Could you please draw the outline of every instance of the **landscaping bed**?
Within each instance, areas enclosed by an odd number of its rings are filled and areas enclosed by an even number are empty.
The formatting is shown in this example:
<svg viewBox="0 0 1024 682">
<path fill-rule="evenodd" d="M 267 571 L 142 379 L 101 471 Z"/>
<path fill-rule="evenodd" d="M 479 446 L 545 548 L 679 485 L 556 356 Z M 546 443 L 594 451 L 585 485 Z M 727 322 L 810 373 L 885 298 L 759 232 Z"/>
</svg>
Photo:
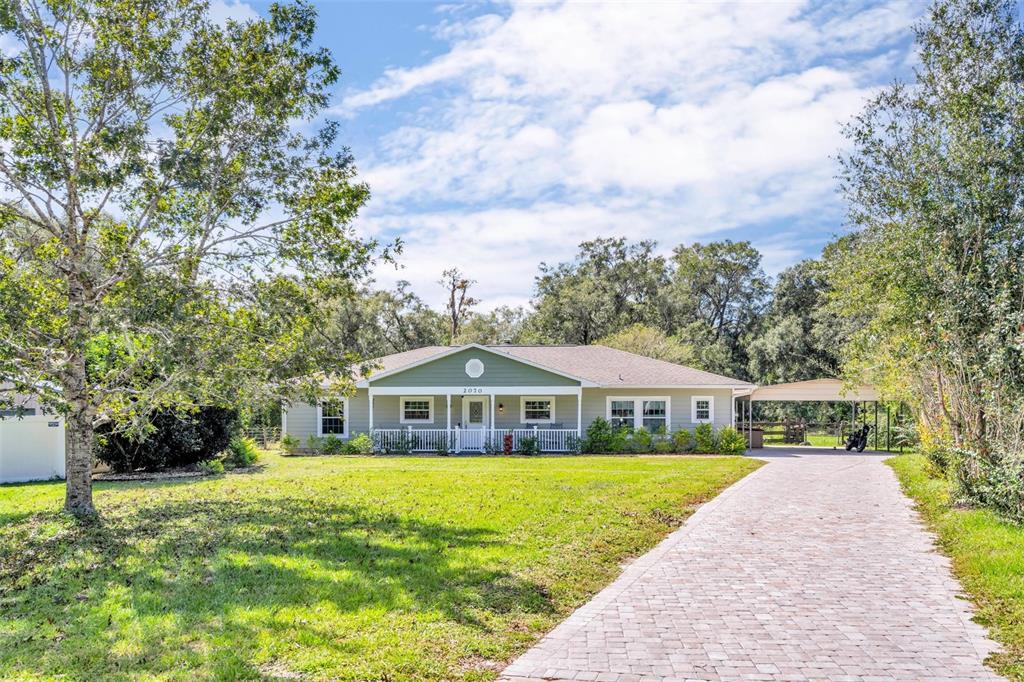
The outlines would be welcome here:
<svg viewBox="0 0 1024 682">
<path fill-rule="evenodd" d="M 96 483 L 100 522 L 80 524 L 57 512 L 64 492 L 61 482 L 0 487 L 0 679 L 204 680 L 208 679 L 493 680 L 505 664 L 613 579 L 625 562 L 651 548 L 702 503 L 762 464 L 743 457 L 371 458 L 286 458 L 266 452 L 259 459 L 267 468 L 251 475 L 159 482 Z"/>
</svg>

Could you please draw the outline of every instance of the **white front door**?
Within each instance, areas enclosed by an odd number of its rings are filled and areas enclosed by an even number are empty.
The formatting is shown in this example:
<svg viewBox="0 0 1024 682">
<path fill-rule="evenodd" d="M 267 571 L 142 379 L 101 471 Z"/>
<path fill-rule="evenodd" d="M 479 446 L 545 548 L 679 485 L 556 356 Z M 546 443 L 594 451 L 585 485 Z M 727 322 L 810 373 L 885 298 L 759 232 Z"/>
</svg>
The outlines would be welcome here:
<svg viewBox="0 0 1024 682">
<path fill-rule="evenodd" d="M 463 414 L 462 423 L 463 431 L 461 445 L 463 450 L 484 450 L 486 430 L 489 424 L 489 399 L 486 395 L 482 397 L 464 397 L 462 401 L 462 410 Z"/>
</svg>

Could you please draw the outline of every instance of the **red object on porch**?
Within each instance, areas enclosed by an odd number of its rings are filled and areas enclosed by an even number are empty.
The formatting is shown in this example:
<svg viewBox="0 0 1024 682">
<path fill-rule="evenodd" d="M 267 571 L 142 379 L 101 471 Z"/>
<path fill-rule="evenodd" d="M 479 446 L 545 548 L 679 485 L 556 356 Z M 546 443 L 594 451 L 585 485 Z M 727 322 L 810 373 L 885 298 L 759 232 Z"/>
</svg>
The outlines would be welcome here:
<svg viewBox="0 0 1024 682">
<path fill-rule="evenodd" d="M 503 451 L 505 455 L 511 456 L 513 451 L 513 434 L 505 434 L 503 437 Z"/>
</svg>

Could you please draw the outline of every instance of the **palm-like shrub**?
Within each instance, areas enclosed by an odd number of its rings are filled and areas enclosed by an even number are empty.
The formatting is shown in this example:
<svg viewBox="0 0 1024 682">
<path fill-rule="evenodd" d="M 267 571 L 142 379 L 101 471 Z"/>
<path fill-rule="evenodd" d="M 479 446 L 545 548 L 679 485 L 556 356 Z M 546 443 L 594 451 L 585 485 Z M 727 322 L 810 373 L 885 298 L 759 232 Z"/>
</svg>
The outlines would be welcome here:
<svg viewBox="0 0 1024 682">
<path fill-rule="evenodd" d="M 717 440 L 718 452 L 722 454 L 741 454 L 745 453 L 747 446 L 746 438 L 734 428 L 730 426 L 724 428 L 719 432 Z"/>
<path fill-rule="evenodd" d="M 717 441 L 712 424 L 707 423 L 697 424 L 694 430 L 695 452 L 707 454 L 717 452 Z"/>
</svg>

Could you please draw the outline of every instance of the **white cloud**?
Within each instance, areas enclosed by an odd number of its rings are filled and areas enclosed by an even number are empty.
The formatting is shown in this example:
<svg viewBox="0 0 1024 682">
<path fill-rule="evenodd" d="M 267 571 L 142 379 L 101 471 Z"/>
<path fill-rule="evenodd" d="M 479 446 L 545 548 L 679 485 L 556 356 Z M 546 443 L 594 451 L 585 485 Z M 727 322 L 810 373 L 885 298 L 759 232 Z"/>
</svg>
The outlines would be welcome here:
<svg viewBox="0 0 1024 682">
<path fill-rule="evenodd" d="M 442 268 L 457 264 L 479 280 L 485 303 L 527 299 L 538 261 L 570 258 L 580 240 L 603 235 L 655 238 L 667 246 L 771 221 L 812 222 L 836 217 L 832 156 L 843 144 L 839 126 L 861 108 L 864 98 L 907 63 L 909 27 L 923 6 L 892 0 L 871 5 L 787 3 L 513 3 L 502 13 L 467 19 L 450 14 L 434 31 L 451 49 L 423 65 L 389 70 L 368 90 L 346 93 L 334 112 L 351 116 L 373 116 L 373 107 L 389 102 L 407 106 L 402 125 L 385 136 L 361 165 L 375 195 L 367 223 L 385 234 L 402 234 L 409 244 L 401 276 L 428 290 Z M 773 267 L 798 254 L 797 241 L 771 247 Z"/>
<path fill-rule="evenodd" d="M 251 6 L 242 0 L 212 0 L 209 7 L 210 17 L 213 22 L 219 25 L 225 25 L 229 19 L 241 22 L 257 19 L 260 17 L 259 13 Z"/>
<path fill-rule="evenodd" d="M 16 39 L 7 33 L 2 33 L 0 36 L 0 54 L 6 57 L 13 57 L 20 53 L 24 46 Z"/>
</svg>

